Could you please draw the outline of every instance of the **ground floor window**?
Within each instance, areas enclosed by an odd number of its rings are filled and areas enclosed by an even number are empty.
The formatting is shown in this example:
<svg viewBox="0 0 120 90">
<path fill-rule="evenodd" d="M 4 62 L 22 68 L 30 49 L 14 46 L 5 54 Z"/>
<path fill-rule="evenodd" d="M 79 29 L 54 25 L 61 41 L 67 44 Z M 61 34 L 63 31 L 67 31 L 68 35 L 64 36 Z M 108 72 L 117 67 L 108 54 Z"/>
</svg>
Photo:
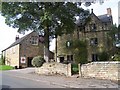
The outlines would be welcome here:
<svg viewBox="0 0 120 90">
<path fill-rule="evenodd" d="M 68 62 L 72 62 L 73 60 L 73 55 L 67 55 L 67 60 Z"/>
<path fill-rule="evenodd" d="M 64 57 L 60 57 L 60 63 L 64 62 Z"/>
</svg>

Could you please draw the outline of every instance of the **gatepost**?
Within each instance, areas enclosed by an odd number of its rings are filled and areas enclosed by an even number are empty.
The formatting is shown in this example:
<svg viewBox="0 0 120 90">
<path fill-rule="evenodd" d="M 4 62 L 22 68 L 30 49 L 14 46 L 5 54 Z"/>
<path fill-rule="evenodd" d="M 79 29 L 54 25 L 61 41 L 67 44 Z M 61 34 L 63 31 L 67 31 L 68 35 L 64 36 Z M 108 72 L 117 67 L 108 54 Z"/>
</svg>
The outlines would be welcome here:
<svg viewBox="0 0 120 90">
<path fill-rule="evenodd" d="M 71 64 L 70 62 L 67 66 L 67 75 L 68 77 L 72 76 Z"/>
</svg>

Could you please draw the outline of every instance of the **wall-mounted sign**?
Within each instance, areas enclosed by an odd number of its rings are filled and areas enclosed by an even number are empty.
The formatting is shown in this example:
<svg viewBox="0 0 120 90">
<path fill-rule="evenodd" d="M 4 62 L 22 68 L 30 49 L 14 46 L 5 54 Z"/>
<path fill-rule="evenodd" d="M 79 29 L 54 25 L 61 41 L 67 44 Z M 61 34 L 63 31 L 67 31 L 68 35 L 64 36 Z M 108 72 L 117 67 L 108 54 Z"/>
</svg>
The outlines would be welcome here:
<svg viewBox="0 0 120 90">
<path fill-rule="evenodd" d="M 26 63 L 26 58 L 25 57 L 21 57 L 21 63 Z"/>
</svg>

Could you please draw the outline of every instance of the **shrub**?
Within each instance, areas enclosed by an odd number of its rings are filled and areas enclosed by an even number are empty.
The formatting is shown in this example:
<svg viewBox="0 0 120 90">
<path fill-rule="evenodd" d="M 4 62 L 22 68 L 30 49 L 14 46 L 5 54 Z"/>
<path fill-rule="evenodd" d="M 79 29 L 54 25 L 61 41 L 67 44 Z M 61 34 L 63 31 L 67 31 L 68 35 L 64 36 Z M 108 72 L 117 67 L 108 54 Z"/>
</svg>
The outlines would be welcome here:
<svg viewBox="0 0 120 90">
<path fill-rule="evenodd" d="M 107 61 L 109 58 L 109 56 L 107 52 L 102 52 L 100 53 L 99 54 L 99 61 Z"/>
<path fill-rule="evenodd" d="M 39 56 L 35 57 L 32 59 L 32 65 L 36 67 L 41 67 L 45 61 L 43 57 Z"/>
<path fill-rule="evenodd" d="M 120 61 L 120 55 L 119 54 L 115 54 L 112 59 L 114 60 L 112 61 Z"/>
<path fill-rule="evenodd" d="M 64 47 L 64 50 L 62 50 L 66 53 L 70 53 L 69 52 L 73 55 L 74 55 L 74 59 L 75 63 L 78 63 L 76 64 L 81 63 L 82 64 L 87 63 L 87 55 L 88 57 L 87 48 L 87 44 L 85 40 L 81 40 L 75 39 L 73 42 L 72 40 L 70 41 L 71 45 L 70 47 Z M 65 46 L 64 44 L 63 46 Z"/>
<path fill-rule="evenodd" d="M 0 61 L 0 65 L 5 65 L 5 58 L 2 54 Z"/>
</svg>

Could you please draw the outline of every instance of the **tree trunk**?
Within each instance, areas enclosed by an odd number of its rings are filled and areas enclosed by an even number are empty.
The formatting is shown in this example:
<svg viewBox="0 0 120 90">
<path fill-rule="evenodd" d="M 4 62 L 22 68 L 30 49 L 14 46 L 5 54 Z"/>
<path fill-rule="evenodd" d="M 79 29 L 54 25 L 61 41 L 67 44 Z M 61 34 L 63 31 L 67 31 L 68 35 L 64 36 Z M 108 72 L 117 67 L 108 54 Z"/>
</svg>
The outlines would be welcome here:
<svg viewBox="0 0 120 90">
<path fill-rule="evenodd" d="M 44 58 L 46 62 L 49 62 L 49 28 L 47 26 L 45 29 L 45 40 L 44 53 Z"/>
<path fill-rule="evenodd" d="M 55 40 L 55 60 L 57 63 L 57 34 L 55 37 L 56 42 Z"/>
</svg>

